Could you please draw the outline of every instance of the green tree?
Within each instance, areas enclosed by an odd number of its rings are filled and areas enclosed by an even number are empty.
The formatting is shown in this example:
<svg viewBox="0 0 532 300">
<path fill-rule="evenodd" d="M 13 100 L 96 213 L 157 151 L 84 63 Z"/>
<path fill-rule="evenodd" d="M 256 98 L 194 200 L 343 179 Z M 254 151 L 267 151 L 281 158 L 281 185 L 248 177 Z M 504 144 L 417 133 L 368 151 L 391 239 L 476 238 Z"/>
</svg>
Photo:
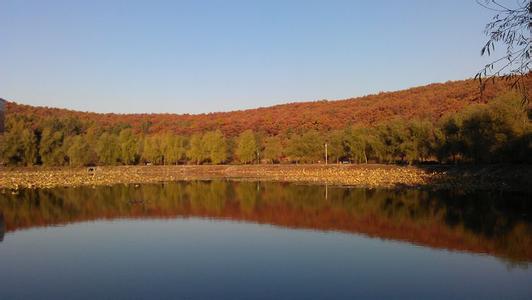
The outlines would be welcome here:
<svg viewBox="0 0 532 300">
<path fill-rule="evenodd" d="M 411 164 L 415 161 L 424 161 L 433 153 L 434 138 L 432 124 L 423 120 L 414 120 L 406 123 L 403 142 L 400 147 L 405 159 Z"/>
<path fill-rule="evenodd" d="M 274 136 L 273 137 L 269 137 L 265 139 L 264 144 L 264 158 L 268 160 L 273 163 L 276 162 L 280 161 L 283 155 L 283 149 L 280 137 Z"/>
<path fill-rule="evenodd" d="M 189 147 L 187 153 L 187 157 L 188 157 L 190 161 L 194 162 L 196 164 L 200 164 L 206 157 L 205 152 L 202 141 L 202 136 L 199 134 L 194 134 L 190 139 Z"/>
<path fill-rule="evenodd" d="M 405 145 L 406 135 L 406 131 L 403 120 L 397 119 L 379 125 L 377 129 L 382 149 L 381 148 L 382 158 L 386 162 L 390 163 L 394 162 L 398 157 L 403 161 L 406 155 L 406 149 Z"/>
<path fill-rule="evenodd" d="M 164 164 L 164 158 L 162 140 L 160 136 L 147 136 L 144 140 L 144 144 L 143 151 L 142 155 L 145 160 L 154 164 Z"/>
<path fill-rule="evenodd" d="M 177 164 L 179 160 L 184 159 L 186 151 L 185 150 L 186 144 L 186 140 L 182 137 L 177 135 L 171 134 L 165 134 L 162 139 L 162 151 L 164 158 L 165 164 Z"/>
<path fill-rule="evenodd" d="M 36 138 L 34 133 L 31 129 L 25 128 L 22 132 L 22 137 L 21 135 L 23 150 L 23 161 L 26 166 L 30 166 L 34 164 L 36 162 L 37 156 L 37 143 Z"/>
<path fill-rule="evenodd" d="M 0 153 L 1 159 L 8 163 L 13 164 L 33 165 L 36 161 L 37 155 L 36 138 L 34 132 L 26 126 L 24 122 L 21 120 L 8 119 L 6 130 L 2 138 L 0 145 Z"/>
<path fill-rule="evenodd" d="M 293 136 L 290 140 L 288 149 L 290 155 L 292 159 L 298 162 L 308 162 L 310 163 L 320 161 L 324 156 L 324 143 L 322 138 L 317 131 L 311 130 L 306 132 L 301 135 L 297 135 Z"/>
<path fill-rule="evenodd" d="M 58 166 L 64 165 L 66 161 L 66 155 L 65 150 L 63 146 L 64 136 L 63 132 L 59 130 L 54 131 L 54 129 L 49 127 L 45 127 L 42 132 L 39 148 L 39 154 L 44 165 L 51 166 L 55 165 Z"/>
<path fill-rule="evenodd" d="M 67 153 L 69 160 L 69 164 L 72 166 L 82 166 L 86 165 L 90 163 L 90 151 L 89 146 L 84 136 L 77 135 L 72 137 L 68 144 L 69 146 L 66 153 Z"/>
<path fill-rule="evenodd" d="M 362 128 L 347 128 L 344 133 L 343 145 L 345 150 L 346 155 L 349 157 L 350 161 L 357 163 L 368 163 L 367 150 L 367 143 L 365 130 Z"/>
<path fill-rule="evenodd" d="M 446 161 L 450 159 L 453 162 L 457 162 L 461 154 L 463 154 L 465 146 L 462 139 L 461 134 L 461 120 L 457 116 L 453 115 L 454 116 L 449 116 L 442 119 L 438 127 L 439 128 L 438 132 L 439 132 L 436 152 L 437 156 L 440 161 Z"/>
<path fill-rule="evenodd" d="M 202 138 L 202 147 L 204 147 L 206 157 L 210 160 L 212 164 L 220 164 L 224 162 L 227 158 L 227 146 L 225 138 L 220 130 L 211 131 L 204 134 Z"/>
<path fill-rule="evenodd" d="M 96 148 L 98 143 L 99 138 L 102 133 L 102 129 L 100 127 L 93 125 L 92 125 L 88 127 L 84 136 L 84 140 L 85 140 L 88 146 L 88 155 L 89 159 L 88 164 L 94 164 L 98 163 L 98 156 L 96 152 Z"/>
<path fill-rule="evenodd" d="M 119 136 L 120 158 L 123 163 L 127 165 L 135 163 L 137 155 L 138 147 L 138 142 L 131 128 L 127 128 L 120 131 Z"/>
<path fill-rule="evenodd" d="M 462 159 L 477 163 L 494 162 L 526 161 L 525 157 L 530 153 L 530 143 L 526 141 L 530 131 L 530 124 L 527 114 L 522 109 L 522 99 L 520 94 L 513 92 L 498 97 L 487 104 L 480 104 L 469 107 L 458 114 L 454 114 L 447 116 L 442 120 L 437 129 L 437 152 L 438 158 L 443 161 L 450 160 L 454 162 Z"/>
<path fill-rule="evenodd" d="M 470 107 L 462 112 L 462 123 L 460 131 L 465 146 L 464 157 L 475 162 L 491 162 L 507 160 L 511 160 L 511 153 L 504 153 L 508 146 L 512 144 L 512 141 L 525 134 L 529 122 L 525 112 L 520 109 L 520 104 L 521 100 L 518 95 L 514 93 L 501 96 L 495 99 L 487 105 L 478 105 Z"/>
<path fill-rule="evenodd" d="M 385 156 L 385 147 L 381 140 L 379 137 L 378 129 L 371 127 L 364 130 L 365 135 L 364 137 L 366 144 L 366 151 L 368 159 L 373 159 L 379 162 L 383 161 Z"/>
<path fill-rule="evenodd" d="M 340 159 L 346 156 L 344 146 L 344 130 L 334 130 L 329 133 L 327 139 L 328 148 L 327 149 L 328 156 L 328 160 L 338 163 Z"/>
<path fill-rule="evenodd" d="M 476 162 L 488 162 L 492 151 L 492 147 L 496 146 L 496 130 L 492 119 L 488 111 L 483 107 L 478 106 L 470 110 L 469 110 L 463 120 L 462 124 L 461 133 L 464 140 L 465 148 L 465 156 L 470 159 Z"/>
<path fill-rule="evenodd" d="M 105 132 L 99 137 L 97 144 L 96 149 L 97 154 L 99 158 L 99 162 L 105 165 L 116 165 L 120 157 L 120 148 L 118 144 L 118 139 L 115 135 Z"/>
<path fill-rule="evenodd" d="M 511 92 L 499 96 L 489 103 L 488 108 L 490 114 L 495 124 L 494 128 L 496 132 L 495 137 L 497 145 L 492 148 L 492 161 L 501 162 L 530 162 L 532 159 L 532 125 L 529 116 L 522 106 L 523 100 L 523 96 L 519 93 Z M 531 109 L 528 113 L 532 113 Z"/>
<path fill-rule="evenodd" d="M 240 134 L 237 145 L 236 154 L 240 162 L 246 164 L 251 162 L 255 159 L 258 150 L 257 143 L 255 136 L 252 130 L 246 130 Z"/>
<path fill-rule="evenodd" d="M 65 117 L 67 118 L 59 119 L 58 122 L 59 122 L 59 126 L 63 131 L 65 136 L 72 136 L 81 134 L 83 130 L 83 125 L 79 118 L 71 117 Z"/>
</svg>

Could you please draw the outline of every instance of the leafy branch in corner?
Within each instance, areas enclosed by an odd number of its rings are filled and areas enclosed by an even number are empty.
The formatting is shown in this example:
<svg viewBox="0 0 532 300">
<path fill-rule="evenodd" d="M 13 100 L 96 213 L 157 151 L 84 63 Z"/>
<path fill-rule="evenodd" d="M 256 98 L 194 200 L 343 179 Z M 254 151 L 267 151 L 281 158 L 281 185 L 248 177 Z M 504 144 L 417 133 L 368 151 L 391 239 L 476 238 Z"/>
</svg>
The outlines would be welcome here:
<svg viewBox="0 0 532 300">
<path fill-rule="evenodd" d="M 478 4 L 487 9 L 497 13 L 486 26 L 484 32 L 488 36 L 488 40 L 481 50 L 481 56 L 491 56 L 494 52 L 496 43 L 503 43 L 506 47 L 505 55 L 495 60 L 488 64 L 475 75 L 475 79 L 479 79 L 481 92 L 485 89 L 486 83 L 490 81 L 494 82 L 496 78 L 502 78 L 510 82 L 513 89 L 519 90 L 523 97 L 523 104 L 526 108 L 529 102 L 528 95 L 528 87 L 526 86 L 524 78 L 531 75 L 531 56 L 532 52 L 531 45 L 532 21 L 532 0 L 518 0 L 517 7 L 509 7 L 496 0 L 475 0 Z"/>
</svg>

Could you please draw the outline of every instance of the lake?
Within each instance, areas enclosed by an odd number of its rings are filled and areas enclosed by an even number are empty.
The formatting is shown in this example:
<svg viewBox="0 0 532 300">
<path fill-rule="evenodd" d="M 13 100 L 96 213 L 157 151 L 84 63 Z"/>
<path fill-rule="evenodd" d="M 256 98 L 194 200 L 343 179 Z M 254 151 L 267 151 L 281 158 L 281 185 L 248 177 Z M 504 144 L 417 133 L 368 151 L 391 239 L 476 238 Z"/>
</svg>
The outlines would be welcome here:
<svg viewBox="0 0 532 300">
<path fill-rule="evenodd" d="M 517 193 L 367 189 L 286 183 L 214 180 L 113 186 L 4 191 L 0 195 L 0 299 L 299 299 L 422 298 L 532 299 L 532 205 L 529 195 Z"/>
</svg>

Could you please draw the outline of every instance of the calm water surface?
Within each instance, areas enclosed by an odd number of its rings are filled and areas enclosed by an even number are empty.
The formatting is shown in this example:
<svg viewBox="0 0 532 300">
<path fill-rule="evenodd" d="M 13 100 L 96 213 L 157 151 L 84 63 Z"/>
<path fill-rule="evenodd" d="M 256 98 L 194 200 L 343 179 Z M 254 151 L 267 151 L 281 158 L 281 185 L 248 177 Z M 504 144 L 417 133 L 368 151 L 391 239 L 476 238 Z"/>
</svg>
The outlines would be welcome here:
<svg viewBox="0 0 532 300">
<path fill-rule="evenodd" d="M 65 188 L 45 190 L 25 190 L 15 194 L 5 191 L 0 198 L 0 299 L 143 299 L 320 299 L 401 298 L 532 299 L 532 204 L 528 195 L 448 191 L 432 192 L 413 190 L 394 191 L 272 183 L 216 181 L 201 181 L 89 188 Z"/>
</svg>

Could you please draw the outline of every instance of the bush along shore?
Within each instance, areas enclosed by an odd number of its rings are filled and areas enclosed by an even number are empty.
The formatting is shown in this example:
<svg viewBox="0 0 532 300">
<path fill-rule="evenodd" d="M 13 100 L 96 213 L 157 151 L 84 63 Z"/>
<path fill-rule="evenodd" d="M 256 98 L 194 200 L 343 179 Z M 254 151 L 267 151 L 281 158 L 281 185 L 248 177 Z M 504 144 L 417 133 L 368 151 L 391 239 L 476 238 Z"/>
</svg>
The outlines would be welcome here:
<svg viewBox="0 0 532 300">
<path fill-rule="evenodd" d="M 183 180 L 201 180 L 222 179 L 245 180 L 278 181 L 337 185 L 376 188 L 416 188 L 439 189 L 488 190 L 496 190 L 532 192 L 532 165 L 440 166 L 428 166 L 364 165 L 315 165 L 212 165 L 146 166 L 106 166 L 93 168 L 44 167 L 14 168 L 0 168 L 0 188 L 1 192 L 14 191 L 24 188 L 45 188 L 100 185 L 152 183 Z"/>
</svg>

